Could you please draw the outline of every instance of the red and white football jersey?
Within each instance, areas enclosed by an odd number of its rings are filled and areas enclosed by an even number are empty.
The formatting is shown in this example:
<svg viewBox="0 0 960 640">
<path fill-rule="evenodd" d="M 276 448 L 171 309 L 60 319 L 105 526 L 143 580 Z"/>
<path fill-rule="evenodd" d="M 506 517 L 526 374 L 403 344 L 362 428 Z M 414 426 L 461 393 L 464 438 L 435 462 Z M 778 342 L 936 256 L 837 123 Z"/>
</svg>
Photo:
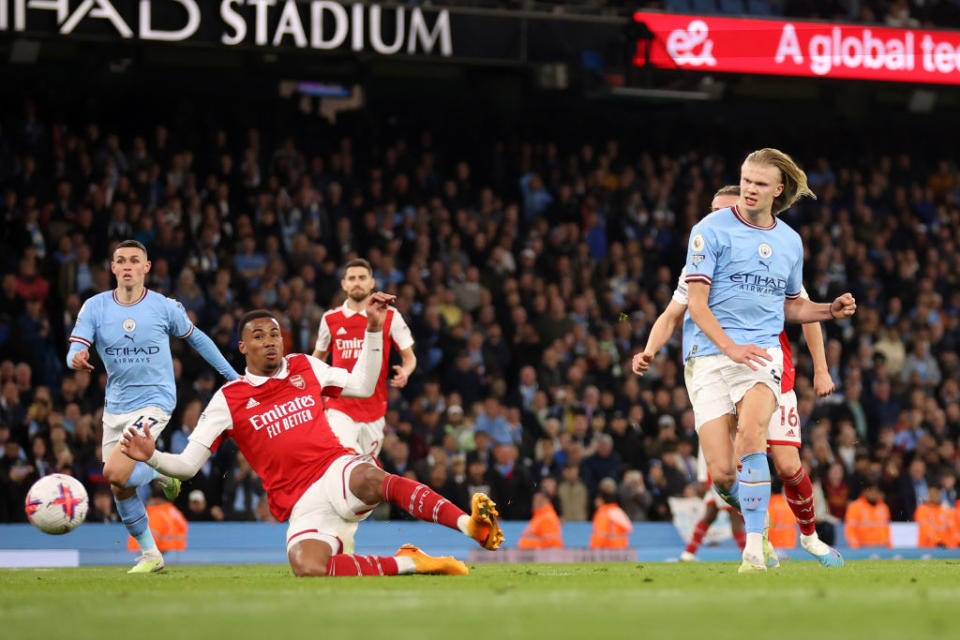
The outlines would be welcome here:
<svg viewBox="0 0 960 640">
<path fill-rule="evenodd" d="M 231 437 L 263 483 L 271 513 L 280 521 L 287 520 L 295 503 L 312 484 L 317 481 L 338 457 L 355 453 L 350 449 L 344 448 L 329 426 L 322 409 L 321 396 L 338 397 L 350 374 L 345 370 L 332 367 L 311 356 L 292 354 L 285 357 L 280 370 L 272 377 L 255 376 L 249 373 L 221 387 L 208 404 L 189 438 L 215 451 L 225 438 Z"/>
<path fill-rule="evenodd" d="M 331 398 L 325 401 L 325 408 L 340 410 L 356 422 L 364 423 L 377 421 L 385 416 L 387 405 L 387 389 L 386 382 L 389 372 L 389 359 L 392 343 L 401 351 L 414 345 L 413 337 L 400 312 L 392 307 L 388 307 L 383 328 L 383 360 L 379 379 L 373 395 L 369 398 Z M 331 353 L 332 366 L 352 371 L 362 347 L 368 321 L 365 311 L 357 312 L 350 309 L 345 305 L 328 311 L 322 317 L 315 349 Z"/>
<path fill-rule="evenodd" d="M 783 368 L 781 382 L 781 392 L 786 393 L 793 390 L 795 382 L 795 367 L 792 356 L 792 349 L 785 330 L 779 335 L 783 357 Z"/>
<path fill-rule="evenodd" d="M 796 373 L 794 362 L 792 356 L 792 349 L 786 334 L 786 329 L 779 335 L 783 357 L 783 369 L 781 381 L 781 392 L 786 393 L 794 389 Z M 801 286 L 801 298 L 809 300 L 809 296 L 805 288 Z"/>
</svg>

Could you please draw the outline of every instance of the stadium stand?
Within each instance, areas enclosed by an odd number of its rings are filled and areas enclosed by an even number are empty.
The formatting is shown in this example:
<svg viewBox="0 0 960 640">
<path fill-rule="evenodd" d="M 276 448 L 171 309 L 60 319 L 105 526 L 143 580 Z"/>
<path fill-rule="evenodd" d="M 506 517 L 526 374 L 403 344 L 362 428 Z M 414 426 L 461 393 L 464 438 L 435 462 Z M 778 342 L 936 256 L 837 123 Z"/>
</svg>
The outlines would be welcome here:
<svg viewBox="0 0 960 640">
<path fill-rule="evenodd" d="M 675 340 L 642 380 L 629 373 L 629 360 L 673 290 L 690 226 L 704 213 L 713 190 L 736 179 L 740 150 L 715 141 L 651 138 L 650 145 L 621 145 L 615 137 L 586 130 L 571 139 L 563 122 L 542 124 L 537 133 L 463 132 L 413 121 L 345 117 L 321 128 L 284 102 L 274 120 L 259 126 L 256 105 L 240 106 L 224 122 L 184 101 L 176 117 L 157 104 L 91 102 L 83 114 L 63 112 L 62 103 L 27 100 L 4 106 L 0 130 L 2 281 L 0 306 L 0 522 L 22 521 L 24 492 L 40 474 L 60 470 L 82 479 L 92 498 L 91 521 L 115 521 L 98 457 L 103 368 L 89 375 L 64 369 L 66 338 L 85 297 L 112 287 L 107 261 L 114 242 L 133 236 L 148 245 L 153 266 L 149 286 L 178 299 L 239 369 L 236 320 L 245 309 L 267 306 L 283 313 L 287 351 L 311 351 L 321 313 L 339 301 L 338 266 L 354 254 L 370 258 L 382 287 L 393 293 L 415 336 L 419 367 L 404 392 L 391 391 L 383 460 L 386 468 L 418 477 L 454 499 L 488 487 L 508 517 L 527 520 L 533 491 L 547 475 L 558 480 L 557 511 L 589 516 L 600 479 L 630 473 L 631 515 L 635 520 L 669 520 L 668 498 L 697 492 L 690 470 L 696 441 Z M 825 400 L 814 400 L 807 349 L 796 345 L 805 464 L 839 515 L 869 480 L 879 480 L 894 520 L 909 520 L 933 483 L 941 486 L 944 503 L 955 504 L 960 430 L 960 286 L 960 173 L 949 157 L 912 154 L 891 135 L 890 145 L 846 147 L 842 138 L 798 153 L 820 198 L 783 215 L 806 239 L 808 289 L 816 300 L 850 289 L 861 303 L 856 319 L 827 327 L 827 358 L 839 390 Z M 225 446 L 181 494 L 179 507 L 191 520 L 267 519 L 262 490 L 243 459 Z M 176 343 L 179 407 L 162 440 L 176 452 L 219 381 L 187 346 Z M 613 449 L 599 446 L 602 432 L 612 436 Z M 827 478 L 839 464 L 839 483 Z"/>
</svg>

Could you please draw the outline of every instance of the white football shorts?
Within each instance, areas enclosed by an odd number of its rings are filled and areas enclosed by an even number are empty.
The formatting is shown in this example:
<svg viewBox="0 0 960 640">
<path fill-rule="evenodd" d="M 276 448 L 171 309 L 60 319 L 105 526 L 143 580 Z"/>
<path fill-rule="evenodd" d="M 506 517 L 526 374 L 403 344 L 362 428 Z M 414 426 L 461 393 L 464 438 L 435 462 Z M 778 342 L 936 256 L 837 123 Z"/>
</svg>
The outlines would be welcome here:
<svg viewBox="0 0 960 640">
<path fill-rule="evenodd" d="M 102 421 L 103 425 L 102 446 L 102 461 L 106 461 L 126 430 L 131 427 L 137 428 L 142 435 L 144 426 L 149 427 L 153 441 L 157 439 L 169 422 L 171 416 L 162 409 L 155 406 L 148 406 L 131 412 L 120 414 L 115 414 L 104 412 Z"/>
<path fill-rule="evenodd" d="M 364 423 L 354 421 L 351 417 L 336 409 L 328 409 L 324 411 L 331 428 L 344 447 L 350 448 L 362 455 L 369 455 L 376 460 L 382 448 L 385 425 L 385 418 L 381 418 L 377 421 Z"/>
<path fill-rule="evenodd" d="M 771 389 L 778 404 L 780 403 L 783 362 L 782 350 L 777 346 L 765 349 L 772 358 L 766 365 L 754 370 L 748 365 L 734 362 L 724 354 L 701 356 L 688 359 L 685 368 L 685 380 L 695 417 L 695 427 L 698 432 L 703 424 L 728 414 L 736 414 L 736 405 L 752 387 L 760 383 Z"/>
<path fill-rule="evenodd" d="M 352 551 L 354 535 L 361 520 L 369 516 L 375 505 L 367 505 L 349 490 L 349 477 L 357 465 L 373 462 L 368 456 L 345 455 L 337 458 L 320 478 L 310 486 L 293 507 L 288 525 L 286 546 L 288 553 L 294 544 L 307 539 L 319 540 L 327 543 L 334 554 Z"/>
<path fill-rule="evenodd" d="M 772 416 L 768 428 L 767 445 L 788 445 L 801 448 L 801 438 L 797 396 L 793 390 L 781 394 L 781 400 L 778 408 Z"/>
</svg>

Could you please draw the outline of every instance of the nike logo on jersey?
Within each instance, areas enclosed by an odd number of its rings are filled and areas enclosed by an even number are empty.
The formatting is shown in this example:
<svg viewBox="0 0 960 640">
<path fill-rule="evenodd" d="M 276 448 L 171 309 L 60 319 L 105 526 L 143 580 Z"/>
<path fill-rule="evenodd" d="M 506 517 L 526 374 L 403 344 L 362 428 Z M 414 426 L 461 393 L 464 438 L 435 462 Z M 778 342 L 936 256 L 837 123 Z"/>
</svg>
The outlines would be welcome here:
<svg viewBox="0 0 960 640">
<path fill-rule="evenodd" d="M 250 409 L 256 407 L 260 405 L 261 404 L 254 399 L 255 398 L 250 398 L 247 403 L 245 408 Z"/>
<path fill-rule="evenodd" d="M 349 332 L 343 327 L 340 327 L 338 330 L 336 335 L 345 335 Z"/>
</svg>

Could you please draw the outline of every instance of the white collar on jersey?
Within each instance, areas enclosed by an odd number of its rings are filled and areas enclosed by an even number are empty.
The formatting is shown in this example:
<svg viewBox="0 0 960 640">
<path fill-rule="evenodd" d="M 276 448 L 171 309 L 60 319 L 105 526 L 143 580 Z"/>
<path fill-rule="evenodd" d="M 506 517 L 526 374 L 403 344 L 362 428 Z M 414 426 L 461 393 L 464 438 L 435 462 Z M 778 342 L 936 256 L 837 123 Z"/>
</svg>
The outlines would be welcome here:
<svg viewBox="0 0 960 640">
<path fill-rule="evenodd" d="M 288 377 L 289 373 L 286 357 L 283 357 L 281 366 L 276 373 L 271 376 L 261 376 L 253 374 L 247 369 L 245 370 L 244 379 L 252 386 L 258 387 L 264 384 L 271 379 L 284 379 Z"/>
<path fill-rule="evenodd" d="M 340 307 L 345 317 L 349 318 L 358 313 L 366 317 L 367 315 L 365 309 L 360 311 L 355 311 L 348 306 L 347 302 L 344 302 Z"/>
</svg>

